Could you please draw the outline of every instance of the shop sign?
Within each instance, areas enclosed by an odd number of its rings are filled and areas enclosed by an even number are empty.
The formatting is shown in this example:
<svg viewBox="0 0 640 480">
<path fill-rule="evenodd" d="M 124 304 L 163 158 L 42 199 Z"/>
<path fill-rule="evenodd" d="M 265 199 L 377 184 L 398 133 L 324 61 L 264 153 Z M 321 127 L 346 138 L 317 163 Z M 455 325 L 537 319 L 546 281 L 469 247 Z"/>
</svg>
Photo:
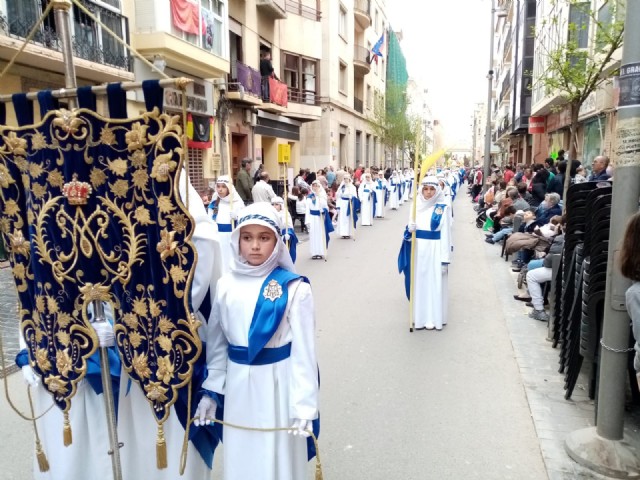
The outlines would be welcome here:
<svg viewBox="0 0 640 480">
<path fill-rule="evenodd" d="M 620 68 L 619 83 L 619 107 L 623 108 L 636 106 L 640 105 L 640 63 L 633 63 L 624 65 Z"/>
<path fill-rule="evenodd" d="M 546 119 L 544 116 L 529 116 L 528 133 L 531 134 L 538 134 L 545 133 L 545 129 Z"/>
</svg>

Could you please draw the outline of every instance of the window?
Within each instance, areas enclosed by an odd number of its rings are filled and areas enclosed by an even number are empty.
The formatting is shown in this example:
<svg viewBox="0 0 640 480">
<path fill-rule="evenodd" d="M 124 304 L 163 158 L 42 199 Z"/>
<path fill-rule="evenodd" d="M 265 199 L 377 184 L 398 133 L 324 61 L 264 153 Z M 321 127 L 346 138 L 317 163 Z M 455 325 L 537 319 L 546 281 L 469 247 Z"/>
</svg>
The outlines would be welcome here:
<svg viewBox="0 0 640 480">
<path fill-rule="evenodd" d="M 344 94 L 346 95 L 347 93 L 347 66 L 345 62 L 340 61 L 339 68 L 339 91 Z"/>
<path fill-rule="evenodd" d="M 596 32 L 596 49 L 599 50 L 603 49 L 608 43 L 606 37 L 607 35 L 611 34 L 611 27 L 613 19 L 611 7 L 609 3 L 605 3 L 598 11 L 597 17 L 598 23 L 598 29 Z"/>
<path fill-rule="evenodd" d="M 377 9 L 376 8 L 374 18 L 374 22 L 373 26 L 375 31 L 378 32 L 379 18 L 379 13 Z"/>
<path fill-rule="evenodd" d="M 200 0 L 200 5 L 195 4 L 194 8 L 199 9 L 199 24 L 198 29 L 202 34 L 194 34 L 185 32 L 179 29 L 172 23 L 171 32 L 174 35 L 218 56 L 223 57 L 225 52 L 226 45 L 223 37 L 223 33 L 225 29 L 226 4 L 226 0 Z"/>
<path fill-rule="evenodd" d="M 373 100 L 372 93 L 372 89 L 370 85 L 367 85 L 366 92 L 366 108 L 370 110 L 374 109 L 373 108 L 373 104 L 372 106 Z"/>
<path fill-rule="evenodd" d="M 342 38 L 346 40 L 347 38 L 347 12 L 344 6 L 340 5 L 339 8 L 340 9 L 339 14 L 339 34 Z"/>
<path fill-rule="evenodd" d="M 312 104 L 316 104 L 316 96 L 318 89 L 317 78 L 318 60 L 284 52 L 283 55 L 283 80 L 288 86 L 289 96 L 289 100 L 293 102 Z"/>
<path fill-rule="evenodd" d="M 188 155 L 187 168 L 189 179 L 196 191 L 201 192 L 205 190 L 206 188 L 204 177 L 203 160 L 204 149 L 188 148 Z"/>
<path fill-rule="evenodd" d="M 577 48 L 587 48 L 588 44 L 589 14 L 590 2 L 580 2 L 571 5 L 569 15 L 569 32 L 568 36 L 569 40 L 577 42 Z"/>
<path fill-rule="evenodd" d="M 381 61 L 381 71 L 380 75 L 383 82 L 385 79 L 385 72 L 386 74 L 385 65 L 385 61 L 383 58 Z"/>
</svg>

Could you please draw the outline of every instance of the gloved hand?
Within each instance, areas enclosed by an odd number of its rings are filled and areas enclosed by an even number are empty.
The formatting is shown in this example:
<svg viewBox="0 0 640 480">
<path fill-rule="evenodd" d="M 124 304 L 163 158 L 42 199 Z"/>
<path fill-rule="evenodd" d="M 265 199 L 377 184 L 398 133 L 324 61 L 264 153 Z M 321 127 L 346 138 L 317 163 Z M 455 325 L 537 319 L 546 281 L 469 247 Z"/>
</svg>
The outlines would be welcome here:
<svg viewBox="0 0 640 480">
<path fill-rule="evenodd" d="M 310 224 L 308 223 L 306 224 L 305 225 L 307 232 L 310 228 Z"/>
<path fill-rule="evenodd" d="M 197 426 L 201 426 L 208 425 L 212 424 L 215 417 L 217 406 L 216 402 L 212 398 L 205 394 L 200 401 L 194 415 L 195 420 L 194 423 Z"/>
<path fill-rule="evenodd" d="M 31 387 L 36 387 L 40 382 L 40 378 L 29 365 L 26 365 L 21 368 L 24 380 L 27 385 Z"/>
<path fill-rule="evenodd" d="M 408 227 L 408 231 L 411 233 L 415 232 L 417 229 L 417 224 L 414 222 L 409 222 Z"/>
<path fill-rule="evenodd" d="M 285 232 L 284 237 L 285 241 L 289 241 L 291 237 L 290 234 L 286 233 Z"/>
<path fill-rule="evenodd" d="M 114 346 L 115 342 L 114 332 L 111 324 L 107 321 L 100 321 L 91 323 L 98 337 L 99 341 L 100 347 L 109 347 Z"/>
<path fill-rule="evenodd" d="M 441 267 L 442 271 L 442 274 L 444 274 L 448 273 L 448 264 L 442 264 Z"/>
<path fill-rule="evenodd" d="M 310 435 L 309 433 L 312 429 L 312 422 L 308 420 L 298 419 L 295 418 L 290 430 L 287 432 L 293 435 L 299 435 L 305 437 L 309 437 Z"/>
<path fill-rule="evenodd" d="M 232 211 L 231 210 L 230 215 L 231 220 L 236 220 L 238 217 L 238 213 L 236 211 Z"/>
</svg>

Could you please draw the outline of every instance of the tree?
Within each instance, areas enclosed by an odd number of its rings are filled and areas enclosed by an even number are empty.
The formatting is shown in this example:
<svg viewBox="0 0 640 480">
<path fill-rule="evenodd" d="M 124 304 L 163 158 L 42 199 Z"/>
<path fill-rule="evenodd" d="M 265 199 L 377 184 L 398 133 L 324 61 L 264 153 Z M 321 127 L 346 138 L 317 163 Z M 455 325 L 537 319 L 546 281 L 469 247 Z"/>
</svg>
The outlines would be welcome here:
<svg viewBox="0 0 640 480">
<path fill-rule="evenodd" d="M 592 10 L 592 1 L 566 0 L 550 0 L 551 16 L 544 12 L 538 16 L 544 18 L 535 29 L 536 48 L 544 59 L 534 70 L 534 85 L 539 82 L 544 86 L 546 95 L 558 96 L 561 102 L 554 107 L 558 109 L 568 106 L 570 110 L 570 144 L 563 192 L 566 206 L 566 196 L 570 182 L 571 162 L 576 159 L 577 134 L 579 110 L 588 97 L 610 79 L 617 69 L 618 65 L 614 55 L 622 46 L 624 26 L 624 4 L 622 0 L 605 0 L 598 11 Z"/>
<path fill-rule="evenodd" d="M 406 94 L 405 88 L 392 82 L 388 82 L 387 88 L 384 96 L 377 94 L 374 100 L 373 116 L 369 118 L 369 122 L 374 133 L 379 137 L 381 142 L 385 146 L 386 150 L 391 153 L 395 165 L 397 151 L 413 135 L 415 139 L 415 133 L 406 114 L 408 102 Z"/>
</svg>

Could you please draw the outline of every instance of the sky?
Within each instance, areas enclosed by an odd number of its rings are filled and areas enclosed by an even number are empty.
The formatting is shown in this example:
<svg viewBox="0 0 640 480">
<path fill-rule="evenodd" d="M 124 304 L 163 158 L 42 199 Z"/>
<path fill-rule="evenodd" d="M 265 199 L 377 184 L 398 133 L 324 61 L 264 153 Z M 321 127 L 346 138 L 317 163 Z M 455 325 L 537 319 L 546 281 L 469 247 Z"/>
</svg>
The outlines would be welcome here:
<svg viewBox="0 0 640 480">
<path fill-rule="evenodd" d="M 394 31 L 402 30 L 403 36 L 401 47 L 405 56 L 410 78 L 414 78 L 422 87 L 428 89 L 428 100 L 435 118 L 441 121 L 444 128 L 446 145 L 471 144 L 473 110 L 476 103 L 486 102 L 487 90 L 487 73 L 489 69 L 489 57 L 491 10 L 491 0 L 386 0 L 387 17 Z"/>
</svg>

